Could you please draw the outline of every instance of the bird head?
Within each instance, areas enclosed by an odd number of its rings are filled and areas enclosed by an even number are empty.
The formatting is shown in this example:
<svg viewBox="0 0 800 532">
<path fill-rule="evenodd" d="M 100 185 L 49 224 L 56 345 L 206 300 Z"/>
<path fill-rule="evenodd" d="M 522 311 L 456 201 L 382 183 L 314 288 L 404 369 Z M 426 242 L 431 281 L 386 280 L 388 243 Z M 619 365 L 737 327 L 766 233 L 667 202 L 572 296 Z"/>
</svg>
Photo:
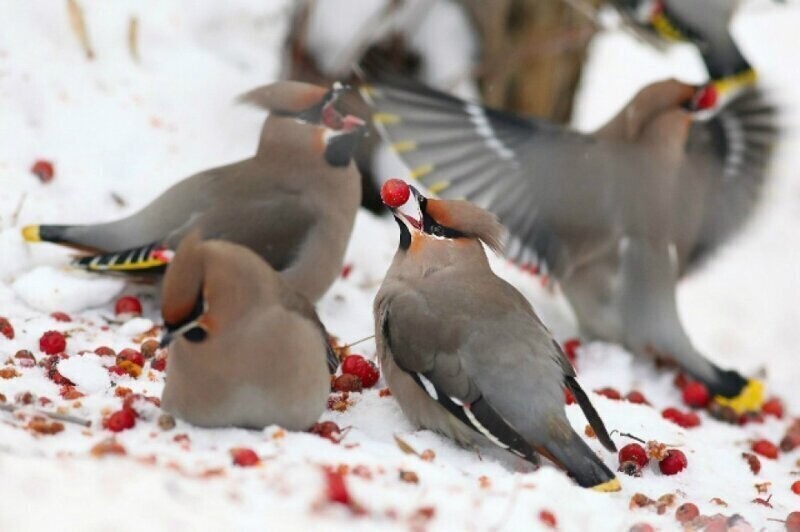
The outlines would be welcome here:
<svg viewBox="0 0 800 532">
<path fill-rule="evenodd" d="M 209 332 L 208 310 L 204 292 L 204 272 L 201 247 L 203 239 L 198 231 L 194 231 L 183 239 L 165 274 L 162 293 L 162 314 L 166 330 L 161 340 L 161 346 L 165 347 L 181 336 L 193 344 L 205 341 Z"/>
<path fill-rule="evenodd" d="M 389 207 L 401 230 L 400 248 L 405 250 L 410 248 L 414 242 L 422 242 L 434 240 L 449 241 L 480 240 L 496 252 L 501 249 L 504 235 L 504 229 L 495 215 L 469 202 L 461 200 L 445 200 L 425 197 L 418 189 L 399 179 L 392 179 L 384 183 L 380 194 L 385 205 Z"/>
<path fill-rule="evenodd" d="M 351 87 L 335 82 L 330 89 L 307 83 L 292 81 L 281 81 L 251 91 L 241 96 L 239 100 L 271 111 L 271 115 L 293 119 L 298 124 L 315 128 L 321 136 L 326 161 L 333 166 L 339 167 L 349 165 L 358 143 L 367 132 L 367 125 L 364 120 L 354 115 L 345 112 L 342 98 L 352 91 Z"/>
</svg>

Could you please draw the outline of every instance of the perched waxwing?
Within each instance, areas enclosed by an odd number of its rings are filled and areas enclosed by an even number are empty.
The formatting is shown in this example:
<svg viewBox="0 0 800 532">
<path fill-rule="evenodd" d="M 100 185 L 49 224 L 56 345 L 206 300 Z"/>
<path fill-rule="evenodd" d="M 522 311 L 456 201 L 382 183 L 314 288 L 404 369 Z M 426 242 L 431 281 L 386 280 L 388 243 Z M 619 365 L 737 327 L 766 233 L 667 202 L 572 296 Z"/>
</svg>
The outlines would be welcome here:
<svg viewBox="0 0 800 532">
<path fill-rule="evenodd" d="M 741 52 L 730 32 L 730 23 L 741 0 L 612 0 L 612 4 L 617 8 L 624 18 L 634 29 L 656 35 L 656 37 L 668 42 L 687 41 L 695 45 L 702 56 L 712 82 L 720 93 L 756 83 L 756 73 Z"/>
<path fill-rule="evenodd" d="M 405 414 L 418 426 L 435 430 L 467 446 L 490 442 L 537 465 L 539 452 L 567 471 L 582 486 L 608 492 L 620 489 L 618 480 L 568 423 L 564 405 L 565 389 L 573 394 L 605 449 L 616 450 L 604 425 L 575 378 L 574 370 L 527 300 L 518 291 L 491 271 L 482 243 L 496 250 L 501 244 L 503 228 L 495 216 L 466 201 L 428 199 L 400 180 L 389 180 L 381 192 L 386 204 L 391 207 L 400 229 L 400 245 L 375 300 L 374 309 L 377 350 L 385 379 Z M 409 197 L 408 188 L 414 194 L 410 201 L 416 213 L 406 214 L 399 205 Z"/>
<path fill-rule="evenodd" d="M 338 275 L 361 196 L 360 176 L 351 159 L 358 141 L 366 130 L 363 121 L 351 115 L 342 116 L 335 105 L 346 88 L 336 83 L 331 90 L 305 83 L 282 81 L 252 91 L 242 96 L 242 101 L 268 109 L 270 113 L 263 126 L 257 153 L 249 159 L 202 172 L 177 183 L 137 213 L 117 221 L 95 225 L 45 225 L 24 227 L 25 240 L 54 242 L 100 254 L 75 259 L 75 265 L 91 271 L 139 276 L 162 273 L 180 240 L 194 228 L 200 229 L 204 237 L 229 241 L 249 247 L 281 273 L 290 286 L 314 302 L 322 296 Z"/>
<path fill-rule="evenodd" d="M 165 410 L 193 424 L 207 427 L 238 426 L 258 429 L 274 424 L 293 430 L 305 430 L 316 421 L 325 408 L 330 386 L 326 357 L 331 355 L 326 334 L 310 302 L 290 288 L 280 275 L 252 251 L 242 246 L 219 240 L 202 241 L 196 230 L 184 238 L 166 272 L 163 284 L 162 312 L 167 332 L 162 339 L 162 346 L 170 345 L 166 382 L 161 403 Z"/>
<path fill-rule="evenodd" d="M 533 265 L 559 283 L 576 314 L 584 337 L 622 343 L 635 353 L 673 363 L 704 384 L 721 402 L 740 412 L 758 408 L 763 397 L 760 383 L 721 369 L 701 355 L 687 336 L 676 309 L 676 284 L 681 277 L 696 268 L 741 227 L 753 211 L 762 190 L 771 147 L 777 135 L 776 111 L 756 88 L 745 90 L 720 109 L 697 109 L 714 100 L 711 86 L 699 88 L 671 80 L 644 87 L 618 115 L 595 134 L 582 134 L 548 122 L 500 112 L 444 94 L 410 80 L 383 73 L 361 92 L 377 110 L 373 118 L 416 179 L 432 192 L 446 198 L 465 198 L 496 214 L 512 235 L 504 252 L 518 264 Z"/>
</svg>

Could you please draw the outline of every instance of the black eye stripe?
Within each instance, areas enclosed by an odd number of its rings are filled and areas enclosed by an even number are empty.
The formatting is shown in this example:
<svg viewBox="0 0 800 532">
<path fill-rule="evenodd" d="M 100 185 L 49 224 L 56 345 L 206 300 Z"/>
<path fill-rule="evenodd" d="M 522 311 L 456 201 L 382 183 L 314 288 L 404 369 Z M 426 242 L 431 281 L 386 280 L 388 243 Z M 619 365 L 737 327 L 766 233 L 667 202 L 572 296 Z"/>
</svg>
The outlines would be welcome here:
<svg viewBox="0 0 800 532">
<path fill-rule="evenodd" d="M 207 338 L 207 333 L 205 329 L 201 326 L 197 326 L 187 330 L 183 333 L 183 337 L 190 342 L 194 343 L 198 343 L 203 341 Z"/>
</svg>

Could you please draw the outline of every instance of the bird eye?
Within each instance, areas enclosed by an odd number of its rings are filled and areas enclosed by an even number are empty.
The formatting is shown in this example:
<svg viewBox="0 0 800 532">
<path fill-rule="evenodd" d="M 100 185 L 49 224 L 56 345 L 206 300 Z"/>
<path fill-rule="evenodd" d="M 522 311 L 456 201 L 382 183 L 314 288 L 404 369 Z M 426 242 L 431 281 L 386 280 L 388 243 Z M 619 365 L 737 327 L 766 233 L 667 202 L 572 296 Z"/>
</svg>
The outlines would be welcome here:
<svg viewBox="0 0 800 532">
<path fill-rule="evenodd" d="M 194 343 L 198 343 L 204 341 L 207 336 L 207 331 L 203 327 L 198 325 L 187 330 L 183 333 L 183 337 L 190 342 Z"/>
<path fill-rule="evenodd" d="M 444 236 L 444 228 L 440 225 L 434 225 L 432 228 L 432 234 L 435 236 L 440 237 Z"/>
</svg>

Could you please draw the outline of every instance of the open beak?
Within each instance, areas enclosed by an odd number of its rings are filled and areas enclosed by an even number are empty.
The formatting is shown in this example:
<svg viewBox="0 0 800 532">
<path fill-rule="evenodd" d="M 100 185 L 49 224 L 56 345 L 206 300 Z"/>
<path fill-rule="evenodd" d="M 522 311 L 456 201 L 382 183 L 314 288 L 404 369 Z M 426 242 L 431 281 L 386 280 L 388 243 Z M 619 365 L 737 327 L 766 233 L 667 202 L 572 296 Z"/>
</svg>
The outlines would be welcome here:
<svg viewBox="0 0 800 532">
<path fill-rule="evenodd" d="M 393 208 L 391 210 L 394 216 L 399 220 L 405 224 L 411 229 L 421 231 L 423 226 L 423 215 L 420 206 L 420 200 L 425 197 L 414 187 L 410 185 L 408 186 L 412 193 L 412 197 L 404 204 L 399 207 Z"/>
<path fill-rule="evenodd" d="M 324 126 L 341 134 L 366 130 L 366 122 L 362 119 L 354 115 L 350 114 L 343 115 L 337 106 L 343 96 L 354 90 L 351 86 L 335 82 L 329 92 L 321 112 L 322 122 Z"/>
</svg>

